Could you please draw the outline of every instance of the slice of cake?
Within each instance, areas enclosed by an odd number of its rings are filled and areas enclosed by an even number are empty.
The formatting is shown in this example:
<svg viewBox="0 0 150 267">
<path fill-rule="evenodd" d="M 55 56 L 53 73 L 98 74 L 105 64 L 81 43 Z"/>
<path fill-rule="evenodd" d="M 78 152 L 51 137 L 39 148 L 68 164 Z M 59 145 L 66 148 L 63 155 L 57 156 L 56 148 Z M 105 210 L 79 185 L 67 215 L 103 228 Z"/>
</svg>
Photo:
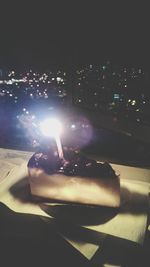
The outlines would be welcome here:
<svg viewBox="0 0 150 267">
<path fill-rule="evenodd" d="M 64 151 L 64 155 L 65 159 L 59 159 L 57 152 L 52 150 L 48 149 L 49 150 L 36 153 L 32 156 L 28 163 L 29 177 L 29 181 L 32 195 L 52 200 L 59 201 L 92 205 L 98 205 L 112 207 L 119 207 L 120 203 L 120 182 L 119 178 L 115 173 L 110 164 L 106 163 L 101 163 L 87 158 L 80 154 L 75 152 L 68 149 Z"/>
</svg>

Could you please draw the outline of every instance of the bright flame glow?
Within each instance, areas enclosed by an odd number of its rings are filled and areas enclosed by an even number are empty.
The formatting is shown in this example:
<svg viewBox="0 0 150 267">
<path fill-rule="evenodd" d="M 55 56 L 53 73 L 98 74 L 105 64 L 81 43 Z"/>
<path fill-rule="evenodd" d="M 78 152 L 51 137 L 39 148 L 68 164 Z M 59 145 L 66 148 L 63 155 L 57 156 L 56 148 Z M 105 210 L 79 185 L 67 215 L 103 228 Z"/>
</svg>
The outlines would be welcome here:
<svg viewBox="0 0 150 267">
<path fill-rule="evenodd" d="M 63 154 L 62 143 L 61 145 L 60 135 L 62 128 L 60 122 L 58 120 L 53 118 L 54 119 L 47 119 L 41 123 L 40 122 L 40 126 L 42 133 L 46 136 L 47 136 L 55 138 L 56 143 L 58 151 L 58 154 L 61 159 L 65 158 L 64 157 Z"/>
<path fill-rule="evenodd" d="M 62 129 L 61 124 L 57 119 L 51 118 L 52 119 L 48 119 L 44 120 L 41 124 L 40 122 L 40 128 L 42 133 L 46 136 L 54 137 L 55 138 L 59 136 L 61 132 Z"/>
</svg>

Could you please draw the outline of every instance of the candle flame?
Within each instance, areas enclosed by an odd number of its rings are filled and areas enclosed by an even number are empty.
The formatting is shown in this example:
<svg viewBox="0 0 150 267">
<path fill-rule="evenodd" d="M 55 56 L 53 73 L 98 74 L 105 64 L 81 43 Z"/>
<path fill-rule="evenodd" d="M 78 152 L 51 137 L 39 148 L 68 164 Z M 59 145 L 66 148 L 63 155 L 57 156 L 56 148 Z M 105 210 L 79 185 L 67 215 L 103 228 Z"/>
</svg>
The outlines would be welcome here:
<svg viewBox="0 0 150 267">
<path fill-rule="evenodd" d="M 42 133 L 46 136 L 53 137 L 55 139 L 58 151 L 58 154 L 61 159 L 65 158 L 64 157 L 63 154 L 62 143 L 61 145 L 60 135 L 62 128 L 60 122 L 58 120 L 53 118 L 54 119 L 48 119 L 44 120 L 41 124 L 40 122 L 40 128 Z"/>
</svg>

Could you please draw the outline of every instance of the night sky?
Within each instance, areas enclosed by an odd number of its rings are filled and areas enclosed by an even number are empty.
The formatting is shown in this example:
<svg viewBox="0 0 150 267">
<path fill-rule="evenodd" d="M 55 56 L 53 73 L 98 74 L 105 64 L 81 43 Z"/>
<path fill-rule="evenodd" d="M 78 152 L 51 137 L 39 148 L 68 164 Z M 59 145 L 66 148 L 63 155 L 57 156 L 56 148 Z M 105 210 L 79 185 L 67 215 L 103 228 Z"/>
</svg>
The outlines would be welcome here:
<svg viewBox="0 0 150 267">
<path fill-rule="evenodd" d="M 15 4 L 4 1 L 5 5 L 1 6 L 1 19 L 0 58 L 0 68 L 7 68 L 14 67 L 24 69 L 29 67 L 42 68 L 44 69 L 49 67 L 58 65 L 63 66 L 70 67 L 74 65 L 90 63 L 100 63 L 106 60 L 110 60 L 114 63 L 130 65 L 142 65 L 149 68 L 150 56 L 150 45 L 149 36 L 150 32 L 149 25 L 149 9 L 141 0 L 141 6 L 135 1 L 131 3 L 126 1 L 90 1 L 90 5 L 87 1 L 54 1 L 50 1 L 37 3 L 37 1 L 32 1 L 32 3 L 25 1 L 21 1 Z"/>
</svg>

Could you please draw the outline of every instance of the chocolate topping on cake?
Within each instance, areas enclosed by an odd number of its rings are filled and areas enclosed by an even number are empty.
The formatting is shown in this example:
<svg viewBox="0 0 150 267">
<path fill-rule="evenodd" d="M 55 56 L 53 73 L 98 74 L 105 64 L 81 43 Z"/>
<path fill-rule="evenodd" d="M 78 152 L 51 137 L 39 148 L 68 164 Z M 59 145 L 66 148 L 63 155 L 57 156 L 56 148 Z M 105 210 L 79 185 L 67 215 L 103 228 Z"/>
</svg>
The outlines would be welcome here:
<svg viewBox="0 0 150 267">
<path fill-rule="evenodd" d="M 56 173 L 63 174 L 69 176 L 93 177 L 107 177 L 116 177 L 115 171 L 112 168 L 109 163 L 106 162 L 102 163 L 96 161 L 88 158 L 84 156 L 79 152 L 77 152 L 71 149 L 67 148 L 68 149 L 64 149 L 64 159 L 63 160 L 59 158 L 57 151 L 48 149 L 44 151 L 37 153 L 34 154 L 31 158 L 28 163 L 28 167 L 31 168 L 38 168 L 43 170 L 48 174 L 52 174 Z"/>
</svg>

